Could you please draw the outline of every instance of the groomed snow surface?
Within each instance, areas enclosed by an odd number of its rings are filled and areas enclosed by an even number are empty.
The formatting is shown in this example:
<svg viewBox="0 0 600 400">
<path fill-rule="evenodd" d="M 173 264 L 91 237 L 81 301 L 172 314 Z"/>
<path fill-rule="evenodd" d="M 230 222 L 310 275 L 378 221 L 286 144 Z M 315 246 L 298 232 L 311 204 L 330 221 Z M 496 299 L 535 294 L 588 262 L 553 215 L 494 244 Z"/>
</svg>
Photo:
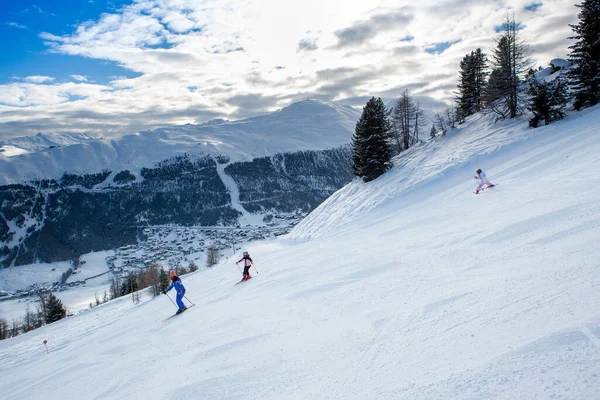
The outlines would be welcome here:
<svg viewBox="0 0 600 400">
<path fill-rule="evenodd" d="M 600 109 L 595 107 L 549 127 L 528 131 L 525 120 L 490 125 L 478 116 L 459 131 L 417 147 L 398 158 L 396 168 L 370 184 L 355 182 L 340 190 L 285 239 L 248 247 L 260 273 L 248 282 L 234 286 L 241 276 L 232 258 L 213 268 L 182 277 L 189 297 L 197 306 L 163 324 L 162 320 L 176 310 L 165 295 L 134 305 L 128 296 L 32 332 L 0 342 L 0 392 L 4 399 L 562 399 L 599 399 L 600 387 L 600 134 Z M 480 166 L 498 186 L 475 196 L 474 170 Z M 41 343 L 47 338 L 49 355 Z"/>
</svg>

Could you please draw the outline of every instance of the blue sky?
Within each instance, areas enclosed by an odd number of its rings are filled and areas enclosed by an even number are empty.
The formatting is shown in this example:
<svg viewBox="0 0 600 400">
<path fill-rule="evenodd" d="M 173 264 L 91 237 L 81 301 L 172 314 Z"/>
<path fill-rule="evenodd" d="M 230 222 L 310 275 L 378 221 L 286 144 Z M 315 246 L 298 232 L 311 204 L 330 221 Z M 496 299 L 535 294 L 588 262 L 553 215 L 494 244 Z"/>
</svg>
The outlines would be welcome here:
<svg viewBox="0 0 600 400">
<path fill-rule="evenodd" d="M 338 102 L 360 108 L 372 95 L 391 102 L 407 89 L 429 114 L 441 111 L 453 102 L 459 63 L 464 56 L 479 47 L 488 54 L 494 48 L 499 26 L 508 15 L 514 15 L 522 28 L 519 34 L 532 45 L 535 65 L 546 66 L 551 59 L 567 55 L 571 31 L 568 24 L 577 22 L 577 9 L 572 0 L 431 0 L 422 3 L 409 0 L 289 0 L 92 0 L 2 0 L 0 4 L 0 127 L 0 139 L 46 132 L 89 133 L 107 137 L 175 124 L 199 123 L 215 118 L 238 119 L 282 108 L 295 101 L 307 98 Z"/>
<path fill-rule="evenodd" d="M 40 37 L 40 33 L 47 32 L 57 35 L 65 35 L 71 33 L 77 25 L 87 21 L 96 19 L 103 13 L 116 11 L 121 6 L 132 2 L 121 0 L 109 1 L 97 0 L 93 1 L 85 0 L 47 0 L 23 1 L 0 1 L 0 35 L 3 39 L 0 43 L 0 84 L 8 83 L 16 77 L 42 75 L 55 77 L 58 81 L 68 79 L 72 75 L 85 75 L 100 83 L 106 83 L 109 76 L 137 76 L 132 72 L 120 67 L 114 62 L 48 52 L 48 48 Z"/>
</svg>

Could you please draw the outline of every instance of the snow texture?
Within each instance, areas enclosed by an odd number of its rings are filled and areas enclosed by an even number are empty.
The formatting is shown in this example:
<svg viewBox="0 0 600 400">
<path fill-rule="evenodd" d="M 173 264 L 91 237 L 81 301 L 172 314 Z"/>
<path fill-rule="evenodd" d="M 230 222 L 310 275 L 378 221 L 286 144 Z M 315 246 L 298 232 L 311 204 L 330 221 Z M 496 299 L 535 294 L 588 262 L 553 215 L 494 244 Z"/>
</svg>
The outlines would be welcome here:
<svg viewBox="0 0 600 400">
<path fill-rule="evenodd" d="M 548 126 L 529 131 L 525 119 L 493 125 L 477 116 L 457 131 L 413 149 L 398 157 L 394 169 L 369 184 L 354 182 L 333 195 L 288 237 L 247 247 L 260 273 L 243 285 L 234 286 L 241 274 L 233 264 L 239 254 L 215 267 L 184 276 L 188 297 L 198 306 L 164 324 L 160 322 L 176 310 L 164 295 L 135 305 L 128 296 L 23 335 L 0 342 L 0 390 L 5 399 L 396 399 L 597 399 L 600 392 L 600 190 L 600 131 L 600 106 Z M 474 174 L 478 166 L 499 186 L 473 196 Z M 42 342 L 48 340 L 48 355 Z"/>
</svg>

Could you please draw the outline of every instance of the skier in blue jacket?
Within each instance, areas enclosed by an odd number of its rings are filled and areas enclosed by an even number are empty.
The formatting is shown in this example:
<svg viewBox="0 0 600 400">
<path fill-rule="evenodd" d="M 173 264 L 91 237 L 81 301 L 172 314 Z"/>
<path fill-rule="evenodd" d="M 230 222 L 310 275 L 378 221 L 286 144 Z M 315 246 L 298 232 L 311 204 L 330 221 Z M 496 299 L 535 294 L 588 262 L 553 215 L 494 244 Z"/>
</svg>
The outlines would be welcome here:
<svg viewBox="0 0 600 400">
<path fill-rule="evenodd" d="M 175 287 L 177 294 L 176 301 L 179 308 L 176 314 L 179 314 L 187 309 L 185 305 L 182 300 L 184 296 L 186 291 L 184 287 L 180 278 L 176 274 L 174 270 L 171 270 L 170 273 L 171 285 L 162 293 L 166 295 L 168 291 Z"/>
</svg>

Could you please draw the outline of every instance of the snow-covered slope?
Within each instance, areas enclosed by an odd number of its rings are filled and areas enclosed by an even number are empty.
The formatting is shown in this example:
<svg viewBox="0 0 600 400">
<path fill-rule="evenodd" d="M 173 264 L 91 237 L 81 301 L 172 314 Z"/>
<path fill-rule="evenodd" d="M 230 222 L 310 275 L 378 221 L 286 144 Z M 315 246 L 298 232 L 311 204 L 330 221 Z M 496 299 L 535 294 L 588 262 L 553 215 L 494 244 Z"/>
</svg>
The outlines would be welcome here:
<svg viewBox="0 0 600 400">
<path fill-rule="evenodd" d="M 371 183 L 366 184 L 357 179 L 334 194 L 298 225 L 288 237 L 294 240 L 304 240 L 324 235 L 361 218 L 367 219 L 371 218 L 370 210 L 381 208 L 386 212 L 411 206 L 416 202 L 428 201 L 447 189 L 452 189 L 452 196 L 472 191 L 477 185 L 473 177 L 477 168 L 481 168 L 494 180 L 505 184 L 515 178 L 513 164 L 527 169 L 527 173 L 539 171 L 543 175 L 547 174 L 545 167 L 549 164 L 556 163 L 563 158 L 562 151 L 568 152 L 572 147 L 582 145 L 575 139 L 575 135 L 582 135 L 590 144 L 599 139 L 597 108 L 541 129 L 533 130 L 527 126 L 526 117 L 516 120 L 509 120 L 491 124 L 493 116 L 475 115 L 450 133 L 414 147 L 396 158 L 394 170 Z M 507 162 L 516 155 L 527 153 L 527 165 Z M 531 178 L 530 182 L 533 188 L 541 186 L 541 180 Z M 444 201 L 439 204 L 442 211 L 448 201 Z M 545 178 L 554 181 L 554 174 Z M 502 167 L 494 167 L 498 163 L 502 163 Z M 520 169 L 516 174 L 523 173 Z"/>
<path fill-rule="evenodd" d="M 170 127 L 128 135 L 116 139 L 96 138 L 85 135 L 39 135 L 14 139 L 0 143 L 0 185 L 44 178 L 58 178 L 65 172 L 81 174 L 99 172 L 105 169 L 116 171 L 129 170 L 136 174 L 143 167 L 150 167 L 160 161 L 185 153 L 194 155 L 203 154 L 225 155 L 233 161 L 245 161 L 282 152 L 329 149 L 350 143 L 355 124 L 359 117 L 359 112 L 351 107 L 336 105 L 315 100 L 303 100 L 273 113 L 233 122 L 218 120 L 199 125 L 189 125 Z"/>
<path fill-rule="evenodd" d="M 490 126 L 475 118 L 462 130 L 408 152 L 397 160 L 398 166 L 370 184 L 355 182 L 338 192 L 289 237 L 276 242 L 252 245 L 249 250 L 260 273 L 249 282 L 234 286 L 240 275 L 231 258 L 218 266 L 183 277 L 188 297 L 198 305 L 167 323 L 160 322 L 175 309 L 164 296 L 134 306 L 127 297 L 13 339 L 0 342 L 0 390 L 7 399 L 89 398 L 104 399 L 523 399 L 596 399 L 600 390 L 600 261 L 600 173 L 600 108 L 595 107 L 549 127 L 527 130 L 523 121 Z M 475 196 L 473 172 L 480 166 L 498 186 Z M 48 339 L 49 355 L 41 342 Z"/>
</svg>

